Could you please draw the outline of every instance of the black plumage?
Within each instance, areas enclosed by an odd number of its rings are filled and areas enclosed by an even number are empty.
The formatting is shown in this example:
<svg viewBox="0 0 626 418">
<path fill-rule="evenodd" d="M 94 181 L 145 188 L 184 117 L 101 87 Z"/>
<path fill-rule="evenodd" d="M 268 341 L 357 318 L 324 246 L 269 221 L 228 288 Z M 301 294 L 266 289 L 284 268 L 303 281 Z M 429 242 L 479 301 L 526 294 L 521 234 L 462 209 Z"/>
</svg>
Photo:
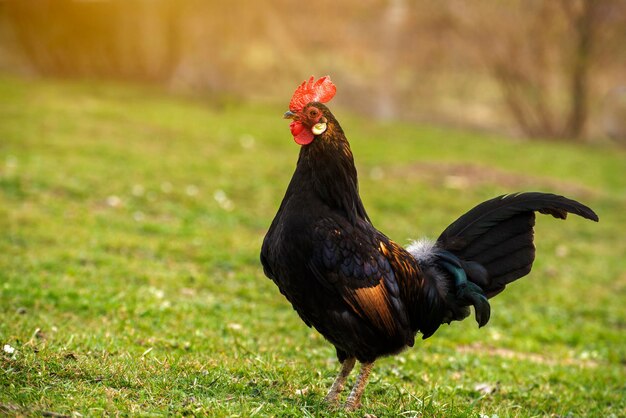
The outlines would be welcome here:
<svg viewBox="0 0 626 418">
<path fill-rule="evenodd" d="M 598 216 L 589 208 L 573 200 L 553 194 L 533 192 L 528 192 L 501 196 L 479 204 L 447 227 L 437 240 L 437 246 L 448 250 L 463 260 L 470 260 L 482 266 L 486 271 L 489 280 L 478 282 L 487 296 L 491 297 L 502 291 L 507 284 L 529 273 L 535 256 L 535 248 L 533 242 L 535 218 L 535 212 L 549 214 L 558 219 L 566 219 L 568 212 L 598 222 Z"/>
<path fill-rule="evenodd" d="M 263 242 L 261 258 L 265 274 L 272 279 L 306 324 L 316 329 L 335 346 L 342 369 L 326 399 L 335 402 L 356 359 L 363 364 L 359 378 L 346 403 L 346 409 L 357 408 L 372 364 L 379 357 L 396 353 L 413 344 L 418 331 L 425 338 L 433 334 L 441 324 L 468 317 L 470 305 L 475 307 L 477 321 L 481 327 L 489 320 L 490 307 L 487 299 L 502 291 L 507 284 L 527 274 L 534 259 L 533 230 L 536 211 L 564 219 L 568 212 L 597 221 L 597 217 L 591 209 L 570 199 L 546 193 L 522 193 L 498 197 L 478 205 L 450 225 L 427 251 L 413 254 L 392 241 L 372 225 L 359 195 L 357 176 L 350 147 L 339 124 L 325 105 L 314 102 L 308 104 L 295 118 L 309 129 L 316 123 L 324 123 L 325 131 L 301 148 L 297 166 L 279 209 Z M 307 111 L 322 115 L 314 121 L 307 121 Z"/>
</svg>

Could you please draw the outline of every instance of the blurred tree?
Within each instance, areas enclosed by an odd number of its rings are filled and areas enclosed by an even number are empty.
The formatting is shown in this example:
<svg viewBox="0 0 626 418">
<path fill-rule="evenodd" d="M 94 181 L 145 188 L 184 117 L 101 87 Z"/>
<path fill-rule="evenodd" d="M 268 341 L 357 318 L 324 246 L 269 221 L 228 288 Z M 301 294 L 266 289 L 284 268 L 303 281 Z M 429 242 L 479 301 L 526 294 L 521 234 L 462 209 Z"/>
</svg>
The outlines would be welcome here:
<svg viewBox="0 0 626 418">
<path fill-rule="evenodd" d="M 456 24 L 462 38 L 468 41 L 471 47 L 478 48 L 482 59 L 500 85 L 505 102 L 518 125 L 527 136 L 538 137 L 580 138 L 584 136 L 589 114 L 590 97 L 597 95 L 591 82 L 597 71 L 604 70 L 593 64 L 607 60 L 602 54 L 609 54 L 614 58 L 614 53 L 626 39 L 619 25 L 626 25 L 626 2 L 619 0 L 563 0 L 556 2 L 541 0 L 524 1 L 493 3 L 488 7 L 467 7 L 459 2 L 449 10 L 456 18 Z M 610 48 L 599 48 L 600 43 L 613 46 Z"/>
<path fill-rule="evenodd" d="M 626 86 L 622 87 L 616 88 L 609 92 L 604 99 L 602 105 L 602 123 L 606 134 L 612 139 L 626 146 Z"/>
<path fill-rule="evenodd" d="M 526 136 L 579 138 L 598 130 L 601 97 L 624 81 L 626 70 L 626 0 L 514 0 L 493 2 L 446 0 L 440 2 L 399 0 L 317 0 L 314 8 L 292 0 L 268 0 L 264 2 L 201 0 L 0 0 L 0 65 L 23 69 L 7 56 L 14 53 L 38 74 L 71 77 L 96 77 L 137 80 L 161 83 L 180 89 L 193 89 L 205 94 L 223 92 L 244 97 L 281 98 L 301 80 L 311 75 L 331 74 L 342 90 L 336 100 L 361 112 L 382 118 L 399 117 L 439 123 L 507 130 L 514 125 Z"/>
<path fill-rule="evenodd" d="M 179 17 L 175 5 L 167 0 L 129 0 L 124 2 L 89 0 L 21 0 L 6 2 L 5 9 L 19 43 L 32 66 L 40 73 L 61 76 L 95 76 L 160 81 L 167 80 L 179 58 Z"/>
</svg>

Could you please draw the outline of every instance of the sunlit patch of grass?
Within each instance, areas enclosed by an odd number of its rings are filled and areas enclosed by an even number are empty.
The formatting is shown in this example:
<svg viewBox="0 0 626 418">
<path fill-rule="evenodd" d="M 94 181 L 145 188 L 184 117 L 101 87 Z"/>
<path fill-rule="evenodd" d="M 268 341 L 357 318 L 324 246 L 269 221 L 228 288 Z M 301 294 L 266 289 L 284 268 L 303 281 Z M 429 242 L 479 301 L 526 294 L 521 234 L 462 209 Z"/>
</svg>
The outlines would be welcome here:
<svg viewBox="0 0 626 418">
<path fill-rule="evenodd" d="M 0 413 L 30 415 L 46 411 L 95 415 L 108 413 L 174 415 L 338 416 L 321 402 L 337 368 L 332 347 L 304 325 L 260 268 L 258 254 L 262 238 L 277 208 L 298 155 L 278 106 L 174 97 L 149 89 L 107 84 L 25 81 L 3 78 L 0 87 L 0 346 L 9 345 L 15 352 L 0 351 Z M 572 217 L 565 222 L 539 217 L 536 230 L 538 254 L 533 273 L 493 300 L 493 318 L 487 327 L 478 331 L 472 320 L 443 327 L 436 335 L 399 356 L 380 360 L 364 399 L 364 411 L 379 416 L 544 416 L 623 416 L 625 409 L 626 243 L 622 234 L 626 219 L 626 155 L 622 149 L 520 141 L 408 124 L 380 124 L 335 110 L 349 136 L 359 168 L 363 198 L 375 225 L 401 244 L 421 235 L 435 237 L 451 221 L 475 204 L 518 185 L 548 191 L 562 184 L 598 211 L 602 222 L 595 224 Z M 442 164 L 435 175 L 411 168 Z M 503 174 L 476 181 L 481 172 Z"/>
</svg>

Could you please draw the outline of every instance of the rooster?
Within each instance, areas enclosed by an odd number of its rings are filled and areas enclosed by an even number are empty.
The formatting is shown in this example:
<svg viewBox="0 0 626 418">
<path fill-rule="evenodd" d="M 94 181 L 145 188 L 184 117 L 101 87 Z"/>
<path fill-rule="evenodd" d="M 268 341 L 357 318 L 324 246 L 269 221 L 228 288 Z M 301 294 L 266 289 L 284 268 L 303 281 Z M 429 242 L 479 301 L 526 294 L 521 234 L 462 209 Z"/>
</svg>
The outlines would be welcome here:
<svg viewBox="0 0 626 418">
<path fill-rule="evenodd" d="M 535 254 L 533 231 L 536 211 L 564 220 L 569 212 L 594 221 L 599 219 L 593 210 L 580 203 L 558 195 L 534 192 L 503 195 L 479 204 L 447 227 L 435 241 L 421 240 L 403 248 L 374 227 L 359 195 L 357 173 L 349 144 L 339 123 L 325 104 L 333 98 L 337 89 L 328 76 L 316 80 L 312 77 L 297 88 L 284 117 L 292 120 L 290 127 L 295 142 L 301 146 L 297 165 L 282 202 L 262 244 L 261 259 L 265 275 L 272 279 L 308 327 L 313 327 L 335 346 L 341 369 L 324 400 L 336 406 L 347 379 L 357 361 L 361 364 L 357 379 L 343 406 L 348 411 L 358 408 L 375 360 L 383 356 L 396 354 L 413 345 L 418 332 L 425 338 L 431 337 L 442 324 L 462 320 L 470 315 L 470 306 L 474 306 L 475 318 L 480 328 L 490 319 L 490 299 L 505 289 L 506 285 L 530 273 Z"/>
</svg>

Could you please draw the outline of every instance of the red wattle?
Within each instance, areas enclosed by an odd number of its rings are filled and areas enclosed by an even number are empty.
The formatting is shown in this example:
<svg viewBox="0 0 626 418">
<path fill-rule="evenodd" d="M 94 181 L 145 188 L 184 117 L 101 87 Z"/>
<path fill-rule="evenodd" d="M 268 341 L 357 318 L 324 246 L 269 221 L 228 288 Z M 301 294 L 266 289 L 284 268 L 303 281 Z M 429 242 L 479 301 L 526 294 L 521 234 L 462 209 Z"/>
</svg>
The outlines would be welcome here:
<svg viewBox="0 0 626 418">
<path fill-rule="evenodd" d="M 289 126 L 292 134 L 294 136 L 298 135 L 304 128 L 304 126 L 301 122 L 297 121 L 292 121 Z"/>
<path fill-rule="evenodd" d="M 311 143 L 314 139 L 314 135 L 311 130 L 306 128 L 300 121 L 294 121 L 290 123 L 290 129 L 296 143 L 300 145 L 307 145 Z"/>
</svg>

